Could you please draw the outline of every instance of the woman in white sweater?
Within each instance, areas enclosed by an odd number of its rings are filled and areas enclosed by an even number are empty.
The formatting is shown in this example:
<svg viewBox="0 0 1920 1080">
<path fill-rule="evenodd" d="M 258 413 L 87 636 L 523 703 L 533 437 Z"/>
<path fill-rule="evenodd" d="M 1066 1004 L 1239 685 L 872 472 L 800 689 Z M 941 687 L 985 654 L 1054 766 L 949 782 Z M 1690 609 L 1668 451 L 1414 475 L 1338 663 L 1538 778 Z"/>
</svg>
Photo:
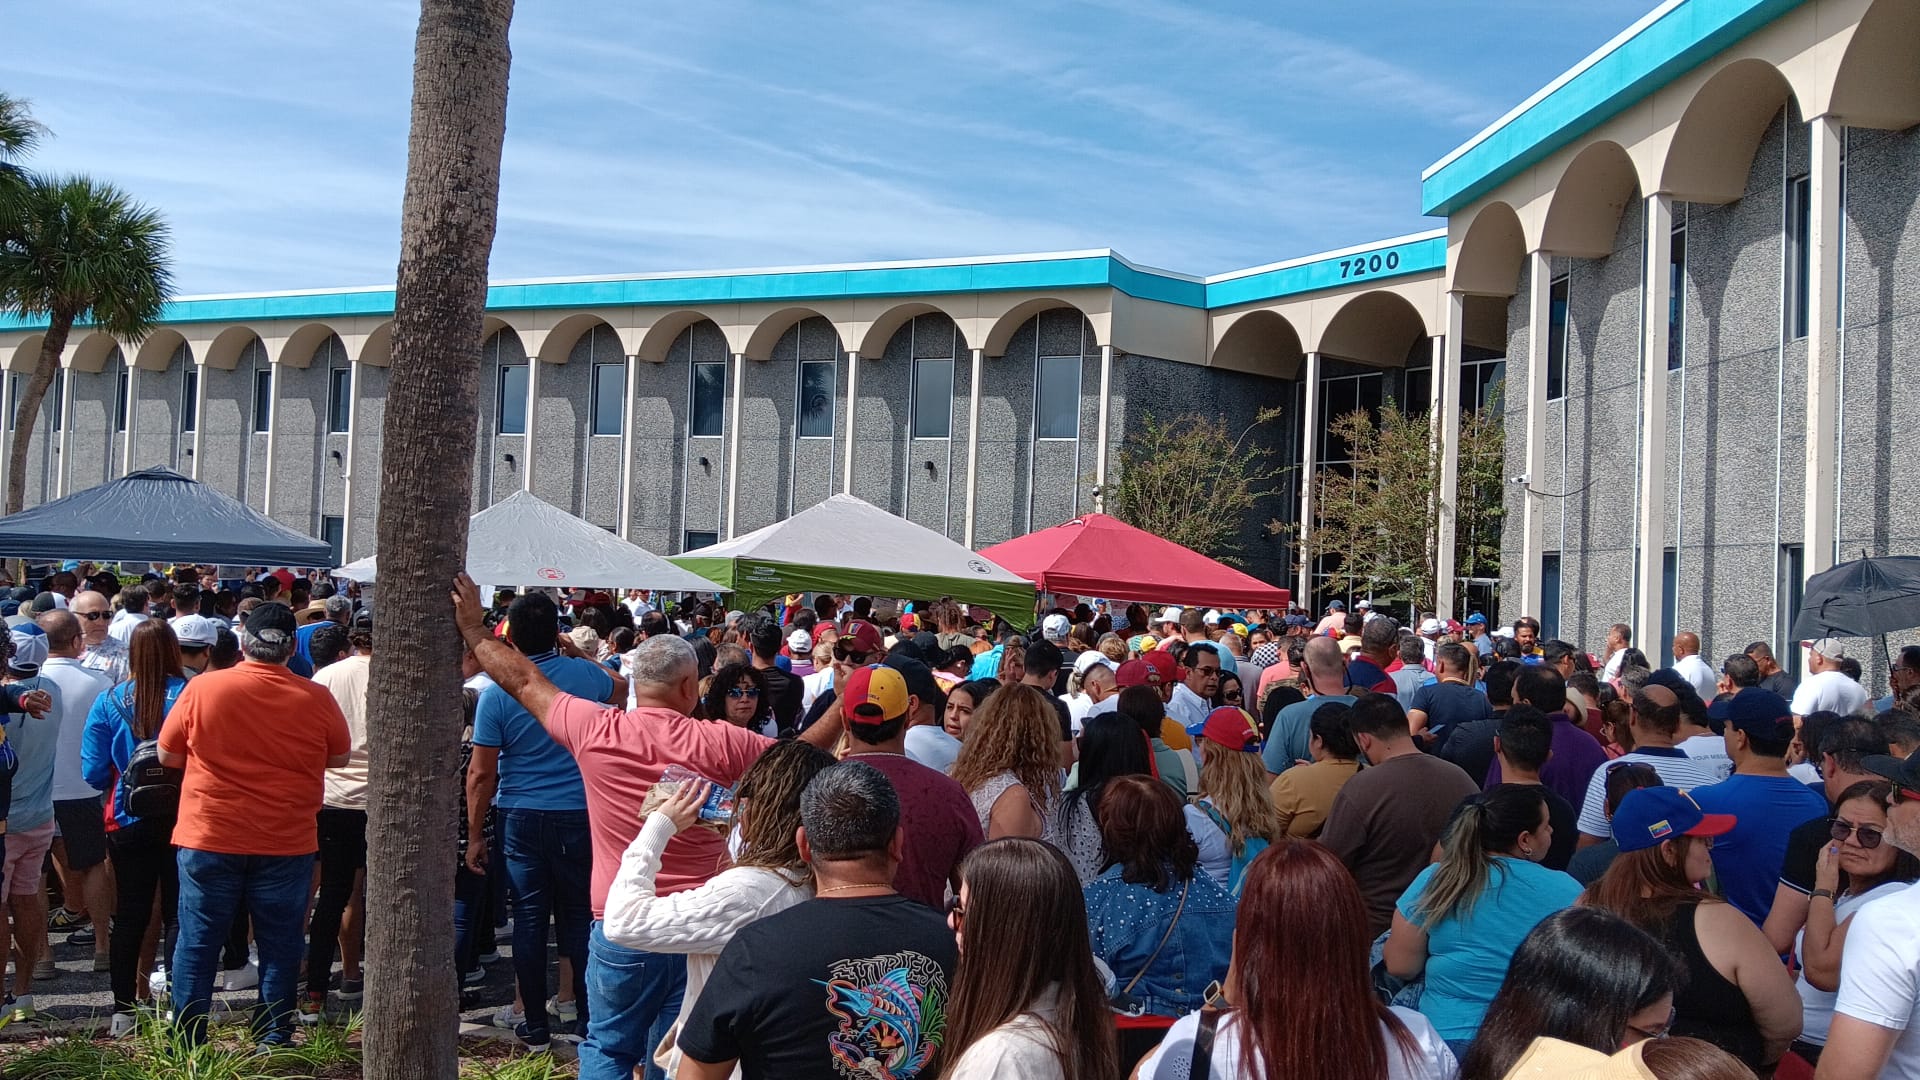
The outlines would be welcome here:
<svg viewBox="0 0 1920 1080">
<path fill-rule="evenodd" d="M 679 1028 L 693 1008 L 723 948 L 744 926 L 813 897 L 812 874 L 796 848 L 800 794 L 815 775 L 835 762 L 830 753 L 792 739 L 772 746 L 744 773 L 735 791 L 735 811 L 743 846 L 733 865 L 698 887 L 665 896 L 656 895 L 655 880 L 665 848 L 680 831 L 699 826 L 697 814 L 711 787 L 708 783 L 687 783 L 648 815 L 639 834 L 627 849 L 609 891 L 604 916 L 604 933 L 610 942 L 630 949 L 687 955 L 687 984 L 680 1013 L 654 1057 L 670 1077 L 677 1073 L 680 1057 L 676 1045 Z"/>
</svg>

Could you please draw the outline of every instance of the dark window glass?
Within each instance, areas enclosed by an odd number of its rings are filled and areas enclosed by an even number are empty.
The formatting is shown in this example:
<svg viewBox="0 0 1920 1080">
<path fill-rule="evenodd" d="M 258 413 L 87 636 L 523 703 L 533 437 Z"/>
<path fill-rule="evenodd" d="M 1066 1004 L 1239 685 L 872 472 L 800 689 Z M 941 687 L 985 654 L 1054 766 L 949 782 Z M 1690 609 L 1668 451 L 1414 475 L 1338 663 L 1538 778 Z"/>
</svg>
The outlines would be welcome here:
<svg viewBox="0 0 1920 1080">
<path fill-rule="evenodd" d="M 124 367 L 117 373 L 115 404 L 115 432 L 125 432 L 127 428 L 130 384 L 129 372 Z"/>
<path fill-rule="evenodd" d="M 1541 610 L 1538 616 L 1541 624 L 1541 636 L 1543 640 L 1558 638 L 1560 634 L 1561 594 L 1561 554 L 1556 552 L 1542 554 L 1542 573 Z"/>
<path fill-rule="evenodd" d="M 1661 612 L 1661 632 L 1660 643 L 1671 643 L 1676 630 L 1677 608 L 1677 585 L 1678 563 L 1677 550 L 1667 549 L 1663 552 Z"/>
<path fill-rule="evenodd" d="M 342 549 L 344 536 L 344 518 L 337 516 L 323 516 L 321 520 L 321 539 L 330 546 L 334 566 L 344 565 L 344 553 Z"/>
<path fill-rule="evenodd" d="M 254 371 L 254 392 L 252 422 L 252 430 L 257 433 L 264 433 L 271 430 L 273 381 L 273 370 L 269 367 L 261 367 Z"/>
<path fill-rule="evenodd" d="M 915 360 L 911 430 L 912 438 L 946 438 L 950 436 L 953 390 L 953 362 L 950 358 Z"/>
<path fill-rule="evenodd" d="M 1078 356 L 1042 356 L 1037 363 L 1036 436 L 1042 439 L 1076 439 L 1078 435 L 1082 358 Z"/>
<path fill-rule="evenodd" d="M 710 531 L 689 531 L 684 532 L 682 552 L 687 552 L 710 546 L 718 542 L 718 533 Z"/>
<path fill-rule="evenodd" d="M 690 416 L 690 435 L 696 437 L 716 437 L 722 435 L 726 390 L 726 365 L 719 361 L 692 364 Z"/>
<path fill-rule="evenodd" d="M 188 366 L 183 370 L 182 391 L 180 414 L 182 418 L 181 429 L 182 433 L 190 433 L 195 430 L 197 421 L 198 390 L 199 373 L 196 367 Z"/>
<path fill-rule="evenodd" d="M 1550 290 L 1547 372 L 1547 396 L 1549 400 L 1564 398 L 1565 392 L 1567 357 L 1569 342 L 1568 326 L 1569 278 L 1563 274 L 1551 283 Z"/>
<path fill-rule="evenodd" d="M 1431 368 L 1408 369 L 1405 373 L 1403 399 L 1398 403 L 1401 414 L 1410 416 L 1430 411 L 1432 406 L 1433 376 Z"/>
<path fill-rule="evenodd" d="M 623 430 L 626 368 L 624 364 L 602 363 L 593 366 L 592 435 L 620 435 Z"/>
<path fill-rule="evenodd" d="M 1798 680 L 1801 674 L 1802 651 L 1788 636 L 1801 611 L 1804 594 L 1804 547 L 1798 544 L 1782 545 L 1779 555 L 1778 605 L 1775 649 L 1777 661 Z"/>
<path fill-rule="evenodd" d="M 65 392 L 68 379 L 67 369 L 62 368 L 57 374 L 51 385 L 52 409 L 51 427 L 54 432 L 59 432 L 63 425 Z M 192 431 L 191 420 L 183 430 Z"/>
<path fill-rule="evenodd" d="M 800 437 L 830 438 L 834 433 L 835 361 L 810 361 L 799 364 L 798 433 Z"/>
<path fill-rule="evenodd" d="M 1685 338 L 1686 244 L 1686 225 L 1682 223 L 1674 226 L 1669 264 L 1668 370 L 1677 370 L 1683 366 Z"/>
<path fill-rule="evenodd" d="M 345 433 L 349 430 L 353 389 L 351 366 L 329 369 L 328 417 L 328 432 L 333 433 Z"/>
<path fill-rule="evenodd" d="M 526 364 L 504 365 L 499 369 L 496 405 L 497 430 L 498 434 L 523 435 L 526 429 L 526 412 L 529 371 Z"/>
<path fill-rule="evenodd" d="M 1788 178 L 1786 193 L 1787 288 L 1786 293 L 1788 338 L 1803 339 L 1808 334 L 1810 272 L 1811 189 L 1809 175 Z"/>
</svg>

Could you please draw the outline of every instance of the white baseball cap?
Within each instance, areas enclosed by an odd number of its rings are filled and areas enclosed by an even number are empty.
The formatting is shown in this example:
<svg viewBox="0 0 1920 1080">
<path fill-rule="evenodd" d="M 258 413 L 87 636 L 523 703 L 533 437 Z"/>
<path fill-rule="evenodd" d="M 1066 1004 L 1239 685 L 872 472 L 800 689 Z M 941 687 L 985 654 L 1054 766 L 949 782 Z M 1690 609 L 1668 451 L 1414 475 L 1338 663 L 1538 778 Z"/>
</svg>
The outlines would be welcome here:
<svg viewBox="0 0 1920 1080">
<path fill-rule="evenodd" d="M 1444 628 L 1441 622 L 1436 618 L 1428 618 L 1421 623 L 1418 632 L 1422 635 L 1429 635 L 1438 634 L 1442 632 Z"/>
<path fill-rule="evenodd" d="M 1183 609 L 1178 607 L 1168 607 L 1163 609 L 1159 615 L 1153 622 L 1157 623 L 1178 622 L 1183 614 Z"/>
<path fill-rule="evenodd" d="M 1845 648 L 1837 639 L 1830 637 L 1823 637 L 1801 643 L 1807 648 L 1830 660 L 1845 660 L 1847 656 Z"/>
<path fill-rule="evenodd" d="M 192 647 L 212 647 L 215 643 L 219 626 L 210 619 L 196 614 L 176 617 L 170 624 L 180 645 Z"/>
<path fill-rule="evenodd" d="M 1071 622 L 1067 616 L 1059 613 L 1054 613 L 1045 617 L 1042 623 L 1042 633 L 1045 639 L 1056 644 L 1065 641 L 1071 627 Z"/>
<path fill-rule="evenodd" d="M 37 673 L 48 657 L 48 639 L 44 633 L 15 630 L 10 633 L 13 653 L 8 662 L 8 667 L 16 672 Z"/>
<path fill-rule="evenodd" d="M 796 656 L 810 651 L 812 647 L 812 638 L 805 629 L 795 629 L 787 637 L 787 647 Z"/>
</svg>

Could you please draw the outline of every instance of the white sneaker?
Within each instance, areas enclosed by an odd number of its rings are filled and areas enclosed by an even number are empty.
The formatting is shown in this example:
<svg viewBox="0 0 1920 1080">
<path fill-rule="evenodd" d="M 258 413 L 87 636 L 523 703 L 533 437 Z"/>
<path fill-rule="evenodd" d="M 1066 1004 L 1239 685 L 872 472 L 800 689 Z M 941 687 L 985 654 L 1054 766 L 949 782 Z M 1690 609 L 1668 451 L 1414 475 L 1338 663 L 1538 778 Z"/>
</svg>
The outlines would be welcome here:
<svg viewBox="0 0 1920 1080">
<path fill-rule="evenodd" d="M 574 1023 L 578 1018 L 578 1009 L 574 1000 L 562 1001 L 556 998 L 548 999 L 546 1006 L 551 1021 Z"/>
<path fill-rule="evenodd" d="M 126 1038 L 134 1034 L 137 1029 L 137 1022 L 136 1015 L 131 1012 L 114 1012 L 111 1017 L 109 1031 L 109 1038 L 116 1040 Z"/>
<path fill-rule="evenodd" d="M 492 1025 L 511 1031 L 526 1021 L 524 1011 L 510 1003 L 497 1010 L 492 1020 Z"/>
<path fill-rule="evenodd" d="M 36 1016 L 34 998 L 32 993 L 19 995 L 12 1000 L 9 1005 L 11 1012 L 11 1021 L 15 1023 L 28 1022 L 34 1020 Z"/>
<path fill-rule="evenodd" d="M 245 967 L 224 972 L 222 986 L 225 991 L 232 992 L 254 989 L 259 985 L 259 973 L 257 964 L 250 959 Z"/>
</svg>

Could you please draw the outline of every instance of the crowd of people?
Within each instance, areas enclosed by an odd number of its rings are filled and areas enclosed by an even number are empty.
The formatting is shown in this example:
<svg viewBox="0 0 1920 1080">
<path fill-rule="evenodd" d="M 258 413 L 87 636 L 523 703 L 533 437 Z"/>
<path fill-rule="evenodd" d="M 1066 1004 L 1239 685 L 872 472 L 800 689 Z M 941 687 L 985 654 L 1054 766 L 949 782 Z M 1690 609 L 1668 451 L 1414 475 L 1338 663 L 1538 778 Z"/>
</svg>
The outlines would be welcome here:
<svg viewBox="0 0 1920 1080">
<path fill-rule="evenodd" d="M 1762 643 L 1709 665 L 1693 632 L 1675 634 L 1658 669 L 1618 624 L 1597 656 L 1520 618 L 1509 628 L 1332 605 L 1322 614 L 1080 604 L 1043 610 L 1033 631 L 957 602 L 798 595 L 753 611 L 605 593 L 481 592 L 464 577 L 452 589 L 467 678 L 455 948 L 460 982 L 478 983 L 509 915 L 516 999 L 493 1018 L 532 1051 L 577 1041 L 581 1077 L 1291 1077 L 1437 1080 L 1548 1076 L 1920 1078 L 1920 755 L 1920 646 L 1899 653 L 1884 697 L 1871 694 L 1841 641 L 1806 642 L 1807 676 L 1796 680 Z M 80 565 L 0 603 L 10 625 L 3 766 L 13 761 L 3 871 L 16 960 L 8 1008 L 25 1017 L 49 928 L 90 937 L 114 987 L 113 1035 L 159 994 L 189 1039 L 203 1038 L 212 989 L 259 983 L 255 1036 L 272 1044 L 359 991 L 371 620 L 354 595 L 286 574 L 223 582 L 192 567 L 136 586 Z M 45 913 L 49 860 L 64 907 Z"/>
</svg>

